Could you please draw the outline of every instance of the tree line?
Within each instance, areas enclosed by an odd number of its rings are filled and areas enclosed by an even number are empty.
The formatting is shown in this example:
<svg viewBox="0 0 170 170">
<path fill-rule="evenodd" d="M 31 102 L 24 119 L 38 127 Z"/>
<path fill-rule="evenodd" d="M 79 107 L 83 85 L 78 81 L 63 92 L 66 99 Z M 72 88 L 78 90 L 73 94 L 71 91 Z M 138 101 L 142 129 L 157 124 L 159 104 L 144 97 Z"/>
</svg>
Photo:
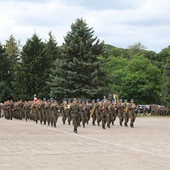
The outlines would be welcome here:
<svg viewBox="0 0 170 170">
<path fill-rule="evenodd" d="M 97 37 L 94 36 L 94 30 L 82 19 L 78 19 L 73 23 L 71 25 L 71 30 L 67 32 L 62 45 L 58 46 L 55 36 L 50 31 L 48 35 L 48 39 L 44 41 L 35 33 L 26 42 L 22 47 L 20 41 L 17 41 L 13 35 L 11 35 L 4 45 L 0 43 L 0 101 L 3 102 L 9 99 L 12 99 L 16 101 L 21 99 L 26 100 L 32 100 L 34 94 L 36 94 L 39 99 L 45 97 L 48 98 L 53 97 L 60 101 L 64 99 L 70 99 L 75 97 L 89 100 L 106 97 L 111 99 L 113 93 L 118 94 L 119 98 L 130 100 L 132 97 L 137 103 L 146 104 L 154 103 L 169 106 L 170 104 L 170 47 L 166 47 L 159 52 L 149 51 L 139 42 L 132 45 L 125 49 L 106 44 Z"/>
</svg>

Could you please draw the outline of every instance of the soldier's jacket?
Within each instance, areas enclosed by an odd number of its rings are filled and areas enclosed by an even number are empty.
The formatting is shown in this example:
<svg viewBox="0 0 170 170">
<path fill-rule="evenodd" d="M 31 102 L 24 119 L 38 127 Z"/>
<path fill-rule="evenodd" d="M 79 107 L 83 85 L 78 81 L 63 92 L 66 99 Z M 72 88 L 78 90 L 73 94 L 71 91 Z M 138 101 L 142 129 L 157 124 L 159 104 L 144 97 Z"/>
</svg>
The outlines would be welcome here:
<svg viewBox="0 0 170 170">
<path fill-rule="evenodd" d="M 108 105 L 105 101 L 104 103 L 103 101 L 101 109 L 103 115 L 104 114 L 108 114 Z"/>
<path fill-rule="evenodd" d="M 79 104 L 78 103 L 74 104 L 74 103 L 70 105 L 70 108 L 69 113 L 70 111 L 73 116 L 75 115 L 78 115 L 79 113 Z"/>
<path fill-rule="evenodd" d="M 51 113 L 55 114 L 59 113 L 58 112 L 59 105 L 56 103 L 52 103 L 50 107 L 50 109 Z"/>
</svg>

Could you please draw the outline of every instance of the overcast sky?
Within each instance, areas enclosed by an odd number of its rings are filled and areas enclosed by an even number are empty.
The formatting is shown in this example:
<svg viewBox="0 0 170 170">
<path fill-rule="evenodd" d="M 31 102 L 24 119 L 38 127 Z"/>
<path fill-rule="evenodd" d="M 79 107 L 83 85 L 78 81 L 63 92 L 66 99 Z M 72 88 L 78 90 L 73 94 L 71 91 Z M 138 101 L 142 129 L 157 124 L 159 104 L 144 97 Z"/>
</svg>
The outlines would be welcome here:
<svg viewBox="0 0 170 170">
<path fill-rule="evenodd" d="M 74 23 L 77 18 L 83 18 L 89 26 L 89 27 L 94 29 L 94 35 L 107 44 L 110 44 L 122 48 L 127 48 L 137 42 L 140 42 L 150 50 L 158 52 L 170 45 L 170 0 L 0 0 L 0 41 L 3 45 L 7 39 L 9 39 L 10 35 L 14 36 L 16 40 L 21 40 L 21 44 L 24 45 L 27 39 L 32 37 L 32 34 L 36 32 L 44 41 L 46 39 L 49 31 L 51 31 L 60 46 L 63 42 L 63 38 L 70 29 L 71 24 Z"/>
</svg>

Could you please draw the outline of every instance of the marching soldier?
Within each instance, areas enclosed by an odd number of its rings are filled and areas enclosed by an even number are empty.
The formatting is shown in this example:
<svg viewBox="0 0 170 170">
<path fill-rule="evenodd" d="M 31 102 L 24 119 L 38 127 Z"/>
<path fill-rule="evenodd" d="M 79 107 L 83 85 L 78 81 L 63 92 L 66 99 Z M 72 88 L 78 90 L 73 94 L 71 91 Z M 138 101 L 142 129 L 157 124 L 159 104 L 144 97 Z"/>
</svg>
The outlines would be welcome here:
<svg viewBox="0 0 170 170">
<path fill-rule="evenodd" d="M 58 119 L 59 113 L 58 112 L 59 106 L 56 100 L 53 100 L 55 101 L 51 104 L 50 109 L 51 121 L 50 119 L 51 123 L 52 128 L 53 126 L 56 127 L 56 124 Z"/>
<path fill-rule="evenodd" d="M 112 125 L 114 125 L 114 121 L 116 120 L 117 113 L 117 109 L 116 104 L 114 100 L 112 100 L 112 115 L 113 113 Z"/>
<path fill-rule="evenodd" d="M 77 100 L 78 99 L 74 98 L 73 102 L 70 106 L 69 112 L 70 112 L 72 117 L 74 129 L 74 132 L 77 133 L 78 132 L 77 129 L 79 122 L 79 103 L 78 105 Z"/>
<path fill-rule="evenodd" d="M 124 115 L 123 117 L 124 111 L 123 110 L 125 107 L 123 103 L 122 104 L 122 99 L 120 99 L 119 103 L 117 105 L 118 114 L 120 126 L 122 126 L 122 124 L 124 120 Z"/>
<path fill-rule="evenodd" d="M 86 105 L 84 100 L 81 101 L 83 102 L 79 104 L 79 108 L 81 116 L 82 124 L 83 124 L 83 128 L 85 128 L 85 123 L 87 122 L 87 118 Z"/>
<path fill-rule="evenodd" d="M 136 104 L 135 104 L 133 99 L 131 99 L 130 107 L 129 111 L 130 123 L 130 127 L 134 128 L 134 121 L 135 123 L 136 116 L 135 112 Z"/>
<path fill-rule="evenodd" d="M 128 126 L 129 116 L 129 111 L 130 105 L 127 101 L 126 99 L 124 102 L 125 107 L 124 105 L 124 124 L 126 128 Z"/>
<path fill-rule="evenodd" d="M 98 125 L 99 126 L 100 126 L 101 118 L 101 110 L 100 106 L 101 104 L 100 99 L 97 99 L 96 107 L 95 112 Z"/>
<path fill-rule="evenodd" d="M 107 127 L 110 128 L 110 125 L 113 120 L 113 106 L 111 102 L 109 100 L 108 102 L 108 107 L 107 105 L 108 109 L 107 107 L 108 112 L 107 117 Z"/>
<path fill-rule="evenodd" d="M 96 117 L 95 111 L 97 104 L 96 104 L 94 99 L 93 98 L 91 108 L 91 112 L 90 116 L 92 117 L 92 125 L 96 126 L 95 125 Z"/>
<path fill-rule="evenodd" d="M 105 97 L 103 101 L 102 100 L 101 111 L 101 116 L 102 124 L 102 128 L 105 129 L 105 125 L 107 121 L 108 107 L 107 101 Z"/>
</svg>

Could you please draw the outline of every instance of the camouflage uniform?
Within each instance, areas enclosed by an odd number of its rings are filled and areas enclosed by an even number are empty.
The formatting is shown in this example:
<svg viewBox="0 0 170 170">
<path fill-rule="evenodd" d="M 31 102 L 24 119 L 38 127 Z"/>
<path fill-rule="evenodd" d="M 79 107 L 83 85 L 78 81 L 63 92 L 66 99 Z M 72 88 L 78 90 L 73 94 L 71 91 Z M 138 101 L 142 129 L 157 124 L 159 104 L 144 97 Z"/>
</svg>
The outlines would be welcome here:
<svg viewBox="0 0 170 170">
<path fill-rule="evenodd" d="M 57 127 L 56 126 L 56 124 L 58 119 L 59 113 L 58 112 L 59 106 L 55 100 L 51 105 L 50 108 L 50 113 L 51 111 L 50 115 L 51 113 L 51 118 L 50 123 L 51 121 L 51 126 Z"/>
<path fill-rule="evenodd" d="M 77 128 L 79 124 L 79 103 L 78 105 L 77 100 L 78 99 L 74 98 L 73 102 L 70 107 L 69 111 L 71 114 L 73 122 L 74 130 L 75 133 L 77 133 Z"/>
</svg>

